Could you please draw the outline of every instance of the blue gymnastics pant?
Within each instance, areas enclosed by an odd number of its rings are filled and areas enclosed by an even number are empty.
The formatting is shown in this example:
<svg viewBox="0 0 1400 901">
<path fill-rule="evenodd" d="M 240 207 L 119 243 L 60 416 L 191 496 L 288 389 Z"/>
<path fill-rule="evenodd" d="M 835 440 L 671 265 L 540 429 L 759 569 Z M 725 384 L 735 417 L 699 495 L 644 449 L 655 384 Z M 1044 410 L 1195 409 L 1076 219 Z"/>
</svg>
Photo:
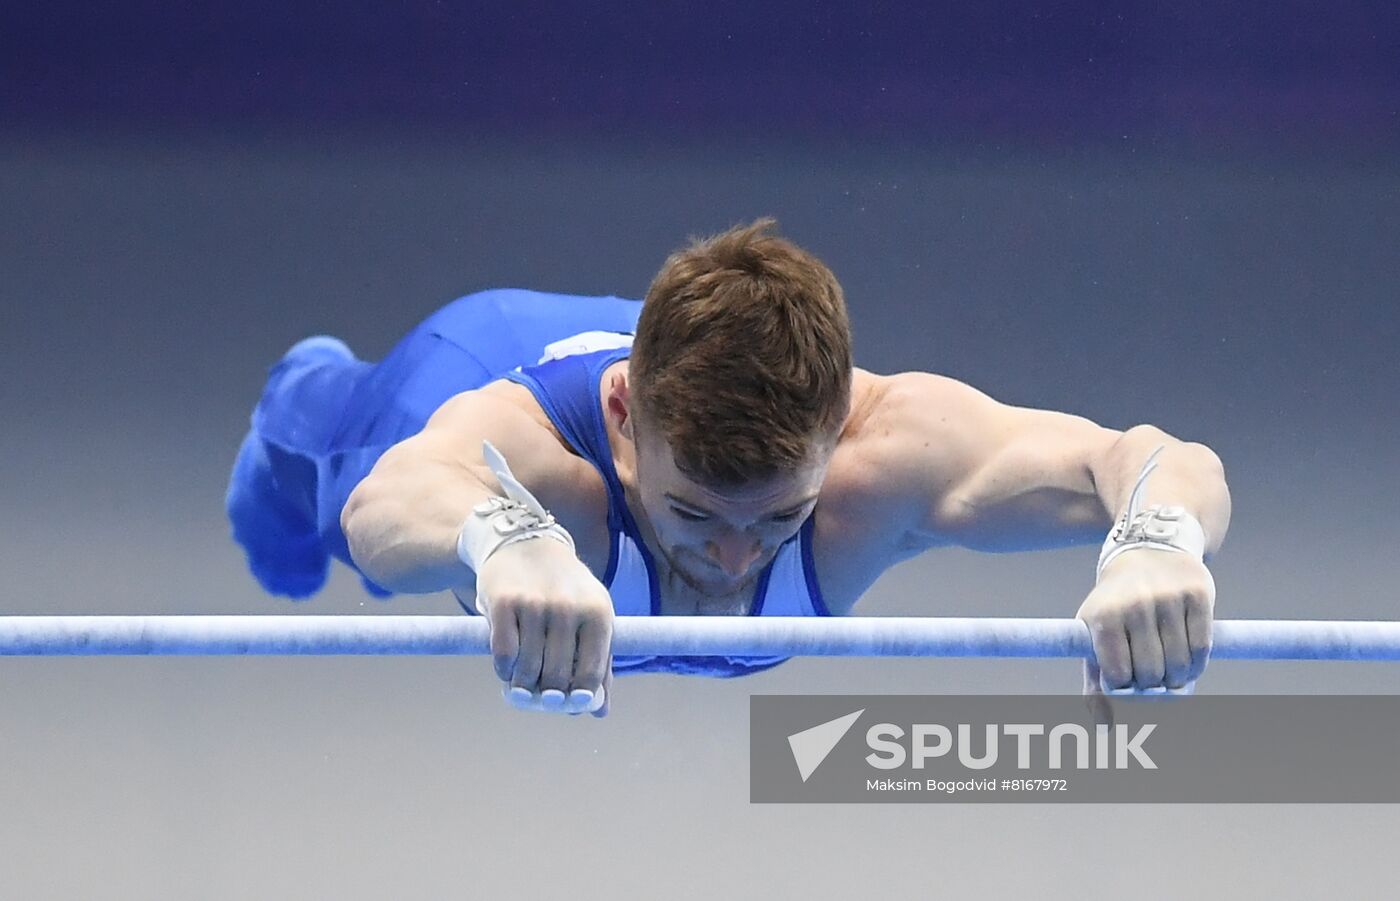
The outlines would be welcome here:
<svg viewBox="0 0 1400 901">
<path fill-rule="evenodd" d="M 225 501 L 235 540 L 244 548 L 253 575 L 270 594 L 307 598 L 325 583 L 331 557 L 354 567 L 339 520 L 347 498 L 387 449 L 420 431 L 437 408 L 456 394 L 478 388 L 516 367 L 536 363 L 546 345 L 587 330 L 634 332 L 641 302 L 613 297 L 571 296 L 509 289 L 481 292 L 455 300 L 419 324 L 378 364 L 359 360 L 342 341 L 324 335 L 299 341 L 273 366 L 234 465 Z M 381 597 L 388 594 L 366 579 L 366 588 Z"/>
</svg>

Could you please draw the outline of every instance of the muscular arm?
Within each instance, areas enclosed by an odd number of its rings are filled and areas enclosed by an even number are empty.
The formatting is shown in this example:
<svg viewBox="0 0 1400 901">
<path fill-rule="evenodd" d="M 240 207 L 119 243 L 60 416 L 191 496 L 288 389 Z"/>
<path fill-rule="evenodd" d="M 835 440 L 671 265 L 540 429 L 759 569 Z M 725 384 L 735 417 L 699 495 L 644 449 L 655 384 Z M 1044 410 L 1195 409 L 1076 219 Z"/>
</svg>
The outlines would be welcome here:
<svg viewBox="0 0 1400 901">
<path fill-rule="evenodd" d="M 457 396 L 439 408 L 421 432 L 388 450 L 350 495 L 340 520 L 356 565 L 373 580 L 394 592 L 423 593 L 455 588 L 462 597 L 471 597 L 475 574 L 457 558 L 456 545 L 459 529 L 475 504 L 503 493 L 482 456 L 482 440 L 490 440 L 507 458 L 515 475 L 572 531 L 571 521 L 580 517 L 578 484 L 587 483 L 587 464 L 569 452 L 541 417 L 530 412 L 533 401 L 524 387 L 508 383 L 494 383 L 482 389 Z"/>
<path fill-rule="evenodd" d="M 956 380 L 925 373 L 910 373 L 889 378 L 871 422 L 890 484 L 888 497 L 903 531 L 906 552 L 948 543 L 995 552 L 1057 547 L 1100 541 L 1123 508 L 1143 463 L 1157 446 L 1166 445 L 1146 491 L 1146 502 L 1180 505 L 1200 521 L 1206 533 L 1208 555 L 1218 550 L 1229 524 L 1230 500 L 1219 458 L 1204 445 L 1180 441 L 1151 425 L 1119 432 L 1076 415 L 1005 405 Z"/>
</svg>

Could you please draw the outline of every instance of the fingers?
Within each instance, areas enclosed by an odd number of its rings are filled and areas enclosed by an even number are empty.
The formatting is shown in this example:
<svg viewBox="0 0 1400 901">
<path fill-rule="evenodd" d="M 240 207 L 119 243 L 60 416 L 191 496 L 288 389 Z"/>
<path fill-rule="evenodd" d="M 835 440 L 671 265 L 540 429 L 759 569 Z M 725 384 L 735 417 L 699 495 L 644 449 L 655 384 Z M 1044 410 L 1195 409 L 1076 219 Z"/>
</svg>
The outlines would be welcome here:
<svg viewBox="0 0 1400 901">
<path fill-rule="evenodd" d="M 1106 617 L 1089 623 L 1099 683 L 1101 692 L 1112 692 L 1131 684 L 1133 677 L 1132 657 L 1125 624 L 1120 617 Z"/>
<path fill-rule="evenodd" d="M 556 619 L 548 625 L 545 641 L 545 655 L 538 685 L 543 710 L 558 712 L 564 709 L 573 677 L 579 626 L 576 616 L 556 615 Z"/>
<path fill-rule="evenodd" d="M 601 718 L 607 716 L 609 712 L 612 693 L 613 671 L 613 662 L 610 653 L 601 691 L 601 703 L 592 713 L 593 717 Z"/>
<path fill-rule="evenodd" d="M 514 608 L 507 606 L 497 609 L 494 615 L 489 615 L 488 620 L 490 627 L 490 646 L 494 670 L 498 679 L 507 683 L 512 679 L 520 646 L 520 631 Z"/>
<path fill-rule="evenodd" d="M 1165 661 L 1164 647 L 1158 626 L 1150 611 L 1136 609 L 1120 620 L 1114 619 L 1095 631 L 1095 652 L 1100 670 L 1102 690 L 1109 694 L 1122 694 L 1138 692 L 1164 691 Z"/>
<path fill-rule="evenodd" d="M 1161 688 L 1165 674 L 1165 656 L 1159 626 L 1159 618 L 1154 608 L 1135 608 L 1129 611 L 1126 624 L 1131 662 L 1131 687 L 1143 692 Z"/>
<path fill-rule="evenodd" d="M 606 704 L 606 688 L 610 680 L 612 623 L 611 619 L 585 621 L 579 629 L 578 649 L 569 701 L 570 712 L 596 712 Z"/>
<path fill-rule="evenodd" d="M 519 651 L 509 677 L 506 698 L 511 705 L 521 709 L 560 711 L 564 709 L 572 674 L 578 625 L 576 618 L 558 611 L 552 613 L 541 605 L 524 603 L 516 612 L 520 632 Z"/>
<path fill-rule="evenodd" d="M 1181 687 L 1192 679 L 1192 657 L 1187 636 L 1186 611 L 1183 605 L 1164 605 L 1158 609 L 1157 632 L 1163 655 L 1163 676 L 1160 685 L 1168 689 Z"/>
<path fill-rule="evenodd" d="M 1213 597 L 1193 596 L 1187 599 L 1185 621 L 1187 641 L 1191 663 L 1189 678 L 1193 681 L 1203 673 L 1208 663 L 1213 642 Z"/>
<path fill-rule="evenodd" d="M 1189 694 L 1205 668 L 1210 655 L 1212 612 L 1211 598 L 1189 593 L 1175 597 L 1121 605 L 1115 609 L 1081 615 L 1089 626 L 1095 655 L 1092 668 L 1085 668 L 1086 680 L 1091 672 L 1097 675 L 1097 692 L 1108 694 Z M 1092 689 L 1085 683 L 1086 695 Z"/>
<path fill-rule="evenodd" d="M 515 608 L 515 616 L 519 630 L 519 649 L 511 672 L 508 677 L 511 687 L 521 689 L 532 694 L 538 689 L 545 653 L 546 634 L 544 613 L 539 605 L 532 604 L 510 605 Z"/>
<path fill-rule="evenodd" d="M 497 600 L 491 607 L 491 648 L 495 673 L 502 681 L 503 698 L 514 708 L 566 713 L 596 713 L 606 705 L 606 687 L 610 678 L 612 625 L 611 601 L 573 605 L 552 605 L 531 600 Z"/>
</svg>

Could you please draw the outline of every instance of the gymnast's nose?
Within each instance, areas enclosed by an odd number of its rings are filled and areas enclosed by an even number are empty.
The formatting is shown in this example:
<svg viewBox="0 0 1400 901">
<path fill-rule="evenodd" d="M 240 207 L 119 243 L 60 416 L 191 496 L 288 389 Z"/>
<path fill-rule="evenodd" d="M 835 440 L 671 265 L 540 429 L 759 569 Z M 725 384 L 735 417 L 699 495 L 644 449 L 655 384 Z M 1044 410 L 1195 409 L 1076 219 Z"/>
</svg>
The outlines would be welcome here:
<svg viewBox="0 0 1400 901">
<path fill-rule="evenodd" d="M 729 577 L 738 578 L 747 573 L 762 553 L 762 546 L 760 542 L 741 532 L 731 531 L 709 542 L 707 548 L 708 557 L 721 568 Z"/>
</svg>

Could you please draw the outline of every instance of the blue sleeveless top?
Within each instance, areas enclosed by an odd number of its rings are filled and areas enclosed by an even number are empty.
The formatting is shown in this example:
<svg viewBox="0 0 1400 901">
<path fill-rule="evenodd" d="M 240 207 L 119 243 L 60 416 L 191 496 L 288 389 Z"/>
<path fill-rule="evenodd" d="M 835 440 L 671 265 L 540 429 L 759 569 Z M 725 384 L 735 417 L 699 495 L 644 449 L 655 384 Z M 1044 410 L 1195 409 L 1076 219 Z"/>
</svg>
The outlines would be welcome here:
<svg viewBox="0 0 1400 901">
<path fill-rule="evenodd" d="M 602 410 L 600 383 L 604 369 L 630 354 L 630 336 L 614 335 L 611 339 L 596 332 L 571 345 L 565 340 L 552 347 L 543 363 L 506 373 L 504 378 L 528 388 L 563 437 L 579 455 L 591 463 L 605 482 L 608 500 L 609 560 L 603 582 L 610 592 L 616 615 L 661 615 L 661 602 L 656 566 L 628 507 L 613 463 Z M 830 616 L 818 587 L 812 555 L 813 518 L 809 516 L 794 537 L 785 542 L 757 580 L 749 616 Z M 614 672 L 661 672 L 729 677 L 754 673 L 784 663 L 786 657 L 676 657 L 614 657 Z M 601 350 L 588 350 L 589 344 L 606 347 Z"/>
</svg>

